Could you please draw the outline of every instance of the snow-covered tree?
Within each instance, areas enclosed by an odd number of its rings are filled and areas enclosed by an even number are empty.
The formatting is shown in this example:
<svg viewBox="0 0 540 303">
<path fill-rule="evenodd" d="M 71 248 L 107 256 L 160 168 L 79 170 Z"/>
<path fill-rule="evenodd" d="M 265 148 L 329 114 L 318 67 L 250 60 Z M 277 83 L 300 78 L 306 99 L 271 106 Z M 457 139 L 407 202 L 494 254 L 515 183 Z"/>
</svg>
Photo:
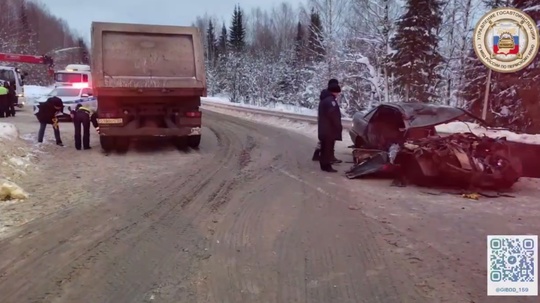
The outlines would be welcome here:
<svg viewBox="0 0 540 303">
<path fill-rule="evenodd" d="M 310 0 L 295 12 L 289 4 L 281 3 L 269 10 L 255 8 L 243 21 L 245 30 L 244 51 L 233 54 L 229 43 L 233 29 L 222 26 L 216 45 L 217 62 L 214 68 L 208 68 L 209 89 L 214 94 L 228 95 L 234 102 L 245 102 L 269 107 L 276 103 L 291 104 L 309 108 L 317 107 L 320 92 L 330 78 L 338 78 L 342 87 L 343 112 L 350 114 L 383 102 L 409 101 L 436 102 L 465 107 L 480 115 L 486 83 L 487 68 L 476 58 L 471 42 L 475 21 L 492 7 L 513 6 L 535 12 L 530 0 L 409 0 L 404 4 L 397 0 Z M 539 74 L 538 76 L 538 59 L 528 68 L 511 76 L 492 72 L 489 96 L 489 120 L 504 126 L 530 130 L 535 125 L 540 128 L 540 122 L 534 119 L 540 116 L 540 110 L 535 110 Z"/>
<path fill-rule="evenodd" d="M 245 38 L 246 34 L 246 30 L 244 22 L 243 12 L 238 5 L 236 6 L 232 17 L 231 25 L 229 29 L 229 38 L 228 42 L 232 50 L 237 51 L 244 51 L 246 44 Z"/>
<path fill-rule="evenodd" d="M 0 52 L 5 53 L 9 53 L 33 55 L 41 55 L 50 53 L 55 61 L 57 67 L 61 67 L 66 64 L 80 61 L 80 52 L 76 51 L 64 53 L 56 54 L 54 50 L 70 47 L 74 47 L 78 46 L 78 35 L 73 33 L 64 21 L 52 15 L 47 9 L 45 5 L 35 1 L 23 0 L 2 0 L 2 16 L 0 19 Z M 0 62 L 0 65 L 5 65 L 18 67 L 29 74 L 24 81 L 29 84 L 49 84 L 52 80 L 47 71 L 46 66 L 33 64 L 29 64 L 14 62 Z"/>
<path fill-rule="evenodd" d="M 408 0 L 406 6 L 406 11 L 397 23 L 397 31 L 395 36 L 391 42 L 392 48 L 396 51 L 392 57 L 392 67 L 395 77 L 395 85 L 397 89 L 402 95 L 403 100 L 407 102 L 427 102 L 434 101 L 437 97 L 437 88 L 436 86 L 441 78 L 440 71 L 441 64 L 445 61 L 438 51 L 438 46 L 439 38 L 437 34 L 437 30 L 440 26 L 442 21 L 441 14 L 441 2 L 438 0 Z"/>
</svg>

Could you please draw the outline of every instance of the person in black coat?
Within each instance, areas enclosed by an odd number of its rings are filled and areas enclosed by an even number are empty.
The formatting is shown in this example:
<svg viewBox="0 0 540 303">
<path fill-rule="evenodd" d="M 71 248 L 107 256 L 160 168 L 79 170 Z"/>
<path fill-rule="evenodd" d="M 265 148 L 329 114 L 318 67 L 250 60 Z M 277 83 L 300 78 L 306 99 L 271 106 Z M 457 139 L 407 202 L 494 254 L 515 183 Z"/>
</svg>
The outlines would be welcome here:
<svg viewBox="0 0 540 303">
<path fill-rule="evenodd" d="M 78 103 L 75 110 L 72 111 L 71 114 L 73 120 L 75 131 L 75 146 L 77 150 L 81 150 L 81 129 L 82 131 L 82 147 L 85 151 L 91 149 L 90 144 L 90 124 L 92 124 L 95 129 L 99 131 L 99 129 L 97 121 L 97 117 L 96 113 Z"/>
<path fill-rule="evenodd" d="M 47 124 L 52 124 L 55 138 L 56 144 L 60 146 L 64 146 L 61 139 L 57 115 L 61 114 L 63 107 L 63 103 L 61 99 L 55 96 L 52 97 L 48 98 L 46 102 L 42 103 L 37 106 L 37 111 L 35 114 L 37 118 L 40 123 L 40 128 L 38 134 L 38 142 L 41 143 L 43 142 L 44 135 Z"/>
<path fill-rule="evenodd" d="M 327 88 L 323 89 L 320 94 L 320 98 L 319 100 L 320 102 L 325 98 L 331 94 L 328 90 L 329 87 L 333 85 L 339 85 L 339 81 L 336 79 L 330 79 L 327 85 Z M 320 141 L 319 141 L 313 154 L 312 159 L 314 161 L 319 161 L 320 157 L 321 149 L 321 145 Z M 343 162 L 335 157 L 335 151 L 333 155 L 333 159 L 332 163 L 341 163 Z"/>
<path fill-rule="evenodd" d="M 9 114 L 14 117 L 15 117 L 16 110 L 15 109 L 15 105 L 17 100 L 16 87 L 14 83 L 11 84 L 7 86 L 8 90 L 8 114 Z"/>
<path fill-rule="evenodd" d="M 328 87 L 329 94 L 319 103 L 318 112 L 318 135 L 321 145 L 320 164 L 321 170 L 328 172 L 338 172 L 332 168 L 332 163 L 334 159 L 334 153 L 335 141 L 342 141 L 342 133 L 341 112 L 337 100 L 337 98 L 341 92 L 341 87 L 337 84 L 333 84 Z"/>
<path fill-rule="evenodd" d="M 8 87 L 7 89 L 4 85 L 5 82 L 0 81 L 0 118 L 7 117 L 8 117 L 9 101 L 9 94 Z"/>
</svg>

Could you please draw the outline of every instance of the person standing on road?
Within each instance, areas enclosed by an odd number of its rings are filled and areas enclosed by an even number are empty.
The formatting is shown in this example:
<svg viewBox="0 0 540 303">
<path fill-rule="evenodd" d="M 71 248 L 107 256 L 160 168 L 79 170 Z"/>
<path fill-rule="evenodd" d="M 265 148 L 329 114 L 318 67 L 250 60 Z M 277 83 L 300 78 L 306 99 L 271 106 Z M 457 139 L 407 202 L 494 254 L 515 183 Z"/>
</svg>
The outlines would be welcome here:
<svg viewBox="0 0 540 303">
<path fill-rule="evenodd" d="M 2 81 L 0 81 L 0 118 L 7 117 L 9 107 L 8 105 L 9 99 L 8 94 L 9 92 L 7 88 L 3 85 Z"/>
<path fill-rule="evenodd" d="M 331 94 L 328 90 L 329 87 L 333 85 L 339 85 L 339 81 L 338 80 L 333 78 L 328 81 L 327 88 L 323 89 L 320 94 L 320 102 L 329 95 L 331 95 Z M 321 152 L 321 142 L 319 141 L 313 154 L 312 159 L 314 161 L 319 161 Z M 332 163 L 341 163 L 343 162 L 335 157 L 335 152 L 333 152 L 333 159 Z"/>
<path fill-rule="evenodd" d="M 337 84 L 333 84 L 328 87 L 329 94 L 319 103 L 318 112 L 318 138 L 321 144 L 320 165 L 321 170 L 328 172 L 338 172 L 331 167 L 334 159 L 334 153 L 335 141 L 342 141 L 342 132 L 341 113 L 340 108 L 337 102 L 337 98 L 341 92 L 341 87 Z"/>
<path fill-rule="evenodd" d="M 7 81 L 4 85 L 8 90 L 8 109 L 7 107 L 8 115 L 6 116 L 11 116 L 15 117 L 15 103 L 17 99 L 16 93 L 16 89 L 15 84 L 11 84 L 11 86 Z"/>
<path fill-rule="evenodd" d="M 44 135 L 47 124 L 52 124 L 53 129 L 56 142 L 57 146 L 64 146 L 61 139 L 57 115 L 62 111 L 63 107 L 63 103 L 61 99 L 55 96 L 48 98 L 46 102 L 42 103 L 37 106 L 37 110 L 35 114 L 37 118 L 40 123 L 40 128 L 38 134 L 38 142 L 41 143 L 43 142 Z"/>
<path fill-rule="evenodd" d="M 92 124 L 95 129 L 99 131 L 97 120 L 97 115 L 89 109 L 85 107 L 78 103 L 75 110 L 71 112 L 75 130 L 75 146 L 77 150 L 81 150 L 81 128 L 82 130 L 82 147 L 85 151 L 91 149 L 90 144 L 90 124 Z"/>
</svg>

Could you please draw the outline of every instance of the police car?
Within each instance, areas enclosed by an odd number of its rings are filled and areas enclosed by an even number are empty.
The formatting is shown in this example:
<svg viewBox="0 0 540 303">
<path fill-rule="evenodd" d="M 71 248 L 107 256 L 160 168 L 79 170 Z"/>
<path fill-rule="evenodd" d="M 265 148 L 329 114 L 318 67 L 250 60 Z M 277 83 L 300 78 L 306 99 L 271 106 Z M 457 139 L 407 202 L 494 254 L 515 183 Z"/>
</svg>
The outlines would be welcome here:
<svg viewBox="0 0 540 303">
<path fill-rule="evenodd" d="M 54 88 L 48 95 L 44 96 L 37 100 L 39 104 L 46 102 L 48 98 L 55 96 L 62 99 L 64 106 L 63 111 L 63 115 L 59 116 L 59 120 L 64 121 L 71 121 L 70 111 L 75 109 L 78 103 L 82 105 L 93 110 L 97 110 L 97 101 L 93 94 L 92 90 L 87 83 L 75 83 L 70 86 L 66 86 L 58 87 Z M 34 105 L 34 114 L 38 111 L 37 105 Z"/>
</svg>

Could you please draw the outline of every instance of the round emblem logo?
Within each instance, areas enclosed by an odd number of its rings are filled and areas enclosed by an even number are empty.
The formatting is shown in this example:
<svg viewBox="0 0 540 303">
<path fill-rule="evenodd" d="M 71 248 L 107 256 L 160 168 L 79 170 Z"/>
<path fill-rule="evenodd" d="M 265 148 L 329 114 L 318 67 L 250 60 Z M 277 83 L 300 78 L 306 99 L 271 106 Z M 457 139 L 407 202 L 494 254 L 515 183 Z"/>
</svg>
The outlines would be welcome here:
<svg viewBox="0 0 540 303">
<path fill-rule="evenodd" d="M 478 22 L 474 30 L 473 43 L 474 50 L 479 59 L 485 66 L 494 71 L 502 73 L 512 73 L 526 68 L 534 59 L 538 53 L 540 36 L 534 20 L 528 15 L 519 9 L 511 8 L 498 8 L 492 10 L 483 16 Z"/>
</svg>

